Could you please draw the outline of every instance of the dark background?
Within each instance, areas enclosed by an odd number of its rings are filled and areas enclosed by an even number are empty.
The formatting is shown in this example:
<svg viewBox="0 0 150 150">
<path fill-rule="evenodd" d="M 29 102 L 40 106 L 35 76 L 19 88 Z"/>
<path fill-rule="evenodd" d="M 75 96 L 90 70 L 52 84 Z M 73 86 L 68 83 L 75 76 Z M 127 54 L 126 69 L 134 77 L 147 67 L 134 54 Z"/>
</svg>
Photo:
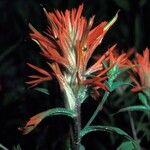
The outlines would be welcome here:
<svg viewBox="0 0 150 150">
<path fill-rule="evenodd" d="M 124 49 L 125 50 L 132 48 L 141 53 L 145 48 L 150 46 L 150 0 L 84 0 L 82 1 L 70 0 L 0 0 L 0 143 L 11 149 L 15 145 L 20 144 L 23 150 L 51 150 L 55 149 L 58 150 L 62 149 L 63 141 L 68 130 L 68 124 L 70 120 L 62 117 L 58 117 L 45 120 L 31 133 L 29 135 L 23 136 L 17 128 L 24 125 L 27 119 L 33 115 L 46 109 L 63 105 L 63 103 L 57 83 L 54 81 L 42 84 L 41 87 L 49 88 L 50 96 L 45 95 L 36 91 L 33 89 L 29 89 L 25 82 L 32 71 L 25 63 L 29 62 L 40 66 L 44 66 L 43 56 L 39 55 L 40 50 L 38 46 L 30 39 L 29 35 L 30 31 L 28 27 L 29 21 L 37 30 L 42 31 L 46 29 L 47 23 L 42 7 L 45 7 L 47 11 L 52 11 L 55 9 L 64 10 L 79 6 L 79 4 L 84 3 L 84 15 L 88 18 L 93 15 L 96 15 L 95 21 L 95 25 L 105 20 L 110 20 L 115 15 L 118 10 L 122 10 L 119 13 L 119 17 L 117 21 L 106 35 L 101 46 L 98 49 L 104 50 L 113 44 L 117 43 L 120 50 Z M 116 134 L 112 138 L 109 134 L 99 133 L 95 133 L 83 139 L 83 144 L 90 150 L 102 150 L 115 149 L 121 140 Z M 110 102 L 102 114 L 97 119 L 95 123 L 112 125 L 112 121 L 107 114 L 118 109 L 113 102 Z M 87 121 L 90 115 L 98 103 L 89 98 L 88 102 L 84 104 L 82 112 L 83 116 L 83 125 Z M 116 125 L 127 131 L 129 134 L 131 133 L 128 121 L 127 116 L 123 115 L 119 115 L 115 120 Z"/>
</svg>

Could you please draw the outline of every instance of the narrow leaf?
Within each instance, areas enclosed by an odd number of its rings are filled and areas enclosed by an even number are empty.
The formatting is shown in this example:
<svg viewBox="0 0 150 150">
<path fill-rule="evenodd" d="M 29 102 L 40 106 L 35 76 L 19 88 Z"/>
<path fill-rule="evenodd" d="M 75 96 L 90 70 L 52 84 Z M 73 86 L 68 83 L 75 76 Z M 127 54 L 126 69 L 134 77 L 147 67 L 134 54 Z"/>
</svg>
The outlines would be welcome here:
<svg viewBox="0 0 150 150">
<path fill-rule="evenodd" d="M 116 113 L 115 114 L 122 112 L 129 111 L 150 111 L 150 108 L 147 107 L 143 105 L 136 105 L 127 107 L 121 109 Z"/>
<path fill-rule="evenodd" d="M 115 127 L 107 126 L 102 126 L 99 125 L 95 126 L 91 126 L 85 127 L 82 131 L 81 129 L 80 135 L 82 139 L 85 135 L 86 135 L 92 132 L 101 131 L 110 132 L 111 133 L 115 133 L 119 135 L 124 137 L 130 141 L 132 141 L 132 142 L 134 145 L 135 150 L 140 150 L 140 148 L 137 142 L 132 139 L 133 138 L 129 136 L 126 132 L 119 128 Z"/>
<path fill-rule="evenodd" d="M 0 144 L 0 149 L 4 150 L 8 150 L 4 145 Z"/>
<path fill-rule="evenodd" d="M 18 145 L 13 147 L 13 150 L 22 150 L 20 145 L 18 143 Z"/>
<path fill-rule="evenodd" d="M 49 95 L 49 91 L 47 89 L 43 88 L 35 88 L 35 90 L 45 94 L 48 95 Z"/>
<path fill-rule="evenodd" d="M 131 138 L 127 133 L 120 129 L 116 127 L 106 126 L 102 126 L 98 125 L 96 126 L 89 126 L 85 128 L 82 130 L 81 129 L 80 136 L 82 137 L 91 132 L 100 131 L 113 132 L 123 136 L 128 137 L 129 140 Z"/>
<path fill-rule="evenodd" d="M 46 111 L 39 113 L 29 119 L 29 120 L 25 126 L 26 127 L 20 128 L 18 129 L 20 130 L 24 133 L 22 134 L 26 134 L 30 133 L 33 129 L 35 129 L 38 124 L 44 119 L 48 117 L 50 117 L 58 115 L 62 115 L 73 118 L 77 115 L 73 112 L 74 111 L 64 108 L 52 108 L 54 109 L 50 109 Z"/>
<path fill-rule="evenodd" d="M 116 149 L 119 150 L 136 150 L 133 143 L 134 142 L 128 141 L 124 142 Z"/>
<path fill-rule="evenodd" d="M 140 100 L 146 107 L 150 107 L 148 104 L 148 101 L 146 96 L 142 93 L 138 93 L 138 96 Z"/>
</svg>

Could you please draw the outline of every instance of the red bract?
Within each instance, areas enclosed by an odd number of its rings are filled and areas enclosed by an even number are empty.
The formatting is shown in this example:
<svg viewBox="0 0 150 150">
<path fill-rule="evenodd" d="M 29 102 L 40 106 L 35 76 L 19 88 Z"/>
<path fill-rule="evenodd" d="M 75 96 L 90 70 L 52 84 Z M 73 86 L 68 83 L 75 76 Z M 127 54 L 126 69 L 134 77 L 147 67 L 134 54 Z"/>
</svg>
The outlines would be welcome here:
<svg viewBox="0 0 150 150">
<path fill-rule="evenodd" d="M 107 78 L 106 73 L 109 69 L 105 69 L 103 66 L 102 61 L 108 57 L 109 52 L 107 52 L 100 57 L 93 65 L 87 68 L 87 64 L 97 46 L 101 43 L 104 36 L 107 31 L 113 24 L 116 20 L 118 15 L 115 16 L 109 23 L 103 22 L 96 27 L 92 28 L 94 20 L 94 16 L 87 21 L 87 19 L 81 15 L 83 9 L 83 5 L 80 5 L 78 9 L 66 10 L 63 14 L 63 12 L 57 10 L 52 13 L 48 13 L 44 8 L 44 11 L 48 19 L 49 23 L 47 30 L 46 35 L 43 35 L 36 30 L 31 24 L 30 27 L 32 31 L 31 36 L 33 40 L 37 42 L 40 47 L 42 51 L 42 55 L 46 57 L 48 60 L 52 60 L 52 64 L 48 63 L 52 69 L 54 74 L 58 80 L 61 88 L 63 90 L 67 93 L 72 95 L 73 93 L 77 94 L 77 92 L 81 85 L 85 86 L 86 89 L 89 85 L 91 86 L 106 89 L 106 88 L 103 82 Z M 40 68 L 30 65 L 34 69 L 40 73 L 41 73 L 45 76 L 30 76 L 30 78 L 36 79 L 28 82 L 26 82 L 34 86 L 42 82 L 47 80 L 51 80 L 51 75 L 46 71 Z"/>
<path fill-rule="evenodd" d="M 32 87 L 37 85 L 38 84 L 42 83 L 43 81 L 47 81 L 52 79 L 50 74 L 46 71 L 41 68 L 38 67 L 28 63 L 29 66 L 41 74 L 43 75 L 32 75 L 28 77 L 34 80 L 32 80 L 25 83 L 28 83 L 26 84 L 32 85 Z"/>
<path fill-rule="evenodd" d="M 143 57 L 141 54 L 137 53 L 136 56 L 135 60 L 134 61 L 135 67 L 133 68 L 134 76 L 132 73 L 131 78 L 134 83 L 135 85 L 135 87 L 131 89 L 133 90 L 131 91 L 136 92 L 141 91 L 146 92 L 149 88 L 150 90 L 150 50 L 147 48 L 146 48 L 143 53 Z M 138 82 L 135 76 L 135 75 L 137 76 L 138 76 L 139 80 Z"/>
<path fill-rule="evenodd" d="M 131 48 L 126 54 L 125 52 L 121 52 L 121 54 L 118 53 L 115 48 L 117 46 L 116 45 L 112 46 L 108 51 L 109 51 L 108 63 L 109 65 L 114 64 L 120 65 L 119 66 L 120 69 L 128 67 L 132 67 L 132 64 L 128 58 L 132 55 L 133 51 Z"/>
</svg>

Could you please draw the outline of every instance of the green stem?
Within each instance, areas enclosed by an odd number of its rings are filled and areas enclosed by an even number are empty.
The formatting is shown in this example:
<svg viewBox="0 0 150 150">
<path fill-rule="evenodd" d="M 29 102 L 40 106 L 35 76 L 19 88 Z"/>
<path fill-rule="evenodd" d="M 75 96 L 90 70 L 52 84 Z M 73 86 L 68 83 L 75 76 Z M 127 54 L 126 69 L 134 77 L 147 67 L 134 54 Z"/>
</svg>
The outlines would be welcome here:
<svg viewBox="0 0 150 150">
<path fill-rule="evenodd" d="M 95 111 L 88 122 L 87 123 L 84 128 L 88 127 L 93 121 L 97 115 L 99 111 L 101 111 L 103 108 L 103 106 L 107 99 L 110 93 L 109 92 L 105 92 L 104 96 L 103 96 L 102 100 L 97 107 Z"/>
<path fill-rule="evenodd" d="M 145 112 L 144 112 L 142 116 L 140 118 L 137 125 L 137 132 L 139 132 L 141 124 L 144 120 L 146 115 Z"/>
<path fill-rule="evenodd" d="M 128 111 L 130 122 L 131 127 L 133 136 L 136 141 L 138 142 L 137 133 L 136 129 L 135 128 L 134 122 L 130 111 L 129 113 Z"/>
<path fill-rule="evenodd" d="M 76 110 L 75 110 L 77 115 L 74 119 L 74 142 L 73 140 L 74 143 L 73 150 L 79 150 L 80 148 L 81 140 L 80 136 L 81 124 L 81 105 L 80 100 L 81 99 L 77 98 L 76 105 Z"/>
</svg>

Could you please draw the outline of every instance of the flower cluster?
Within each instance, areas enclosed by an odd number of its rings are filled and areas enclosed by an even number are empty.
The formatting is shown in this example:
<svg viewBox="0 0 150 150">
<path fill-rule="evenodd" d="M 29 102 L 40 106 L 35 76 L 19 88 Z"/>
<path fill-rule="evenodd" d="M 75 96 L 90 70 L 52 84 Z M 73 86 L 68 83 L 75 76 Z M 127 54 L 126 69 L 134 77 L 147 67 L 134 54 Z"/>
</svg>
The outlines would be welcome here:
<svg viewBox="0 0 150 150">
<path fill-rule="evenodd" d="M 107 90 L 106 85 L 105 87 L 104 82 L 107 78 L 106 72 L 110 69 L 114 62 L 107 68 L 104 67 L 102 62 L 105 60 L 115 59 L 112 54 L 113 49 L 106 52 L 100 57 L 98 59 L 94 64 L 89 67 L 87 67 L 88 62 L 97 46 L 101 43 L 104 36 L 108 30 L 114 23 L 117 19 L 118 15 L 117 15 L 109 22 L 103 22 L 94 28 L 93 29 L 94 16 L 88 20 L 81 15 L 83 9 L 83 5 L 80 5 L 78 9 L 66 10 L 63 14 L 63 12 L 56 10 L 54 13 L 46 12 L 45 8 L 44 11 L 48 19 L 49 23 L 46 34 L 44 35 L 40 33 L 31 25 L 30 27 L 32 31 L 31 36 L 33 40 L 37 42 L 40 47 L 42 51 L 42 55 L 47 58 L 47 62 L 48 66 L 52 69 L 53 73 L 51 73 L 39 67 L 29 64 L 28 65 L 32 68 L 39 72 L 42 75 L 36 75 L 28 76 L 32 79 L 26 83 L 30 84 L 31 86 L 35 86 L 40 83 L 44 81 L 51 80 L 54 75 L 57 79 L 61 88 L 65 94 L 67 100 L 67 104 L 70 109 L 74 109 L 75 105 L 75 100 L 77 95 L 82 97 L 81 100 L 82 102 L 87 96 L 87 91 L 89 86 L 92 86 L 95 94 L 96 90 L 100 88 L 106 90 Z M 116 61 L 119 62 L 124 58 L 124 54 Z"/>
</svg>

